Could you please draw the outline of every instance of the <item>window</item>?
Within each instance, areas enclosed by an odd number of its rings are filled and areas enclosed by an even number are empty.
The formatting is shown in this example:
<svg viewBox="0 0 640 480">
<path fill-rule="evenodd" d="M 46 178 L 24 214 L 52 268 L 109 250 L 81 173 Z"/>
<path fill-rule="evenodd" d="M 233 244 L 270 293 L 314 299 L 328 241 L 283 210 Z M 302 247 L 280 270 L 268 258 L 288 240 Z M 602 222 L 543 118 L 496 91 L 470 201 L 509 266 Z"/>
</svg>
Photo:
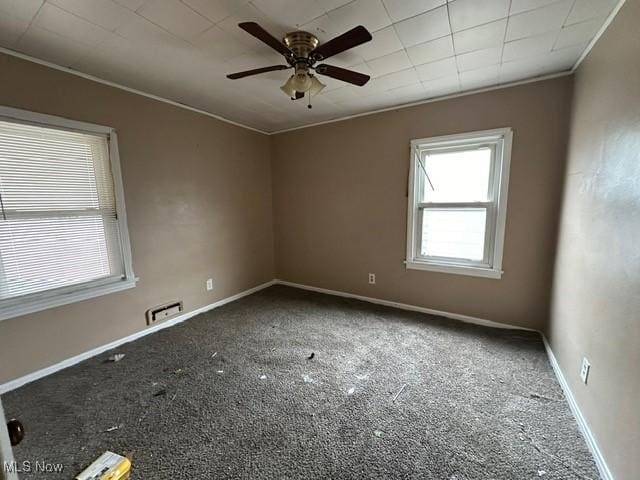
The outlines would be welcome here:
<svg viewBox="0 0 640 480">
<path fill-rule="evenodd" d="M 407 248 L 407 268 L 497 278 L 501 277 L 502 252 L 506 214 L 506 203 L 512 132 L 509 128 L 417 140 L 411 142 L 411 160 L 409 189 Z"/>
<path fill-rule="evenodd" d="M 119 166 L 116 135 L 112 129 L 9 108 L 0 107 L 0 320 L 132 287 L 136 284 L 132 269 Z"/>
</svg>

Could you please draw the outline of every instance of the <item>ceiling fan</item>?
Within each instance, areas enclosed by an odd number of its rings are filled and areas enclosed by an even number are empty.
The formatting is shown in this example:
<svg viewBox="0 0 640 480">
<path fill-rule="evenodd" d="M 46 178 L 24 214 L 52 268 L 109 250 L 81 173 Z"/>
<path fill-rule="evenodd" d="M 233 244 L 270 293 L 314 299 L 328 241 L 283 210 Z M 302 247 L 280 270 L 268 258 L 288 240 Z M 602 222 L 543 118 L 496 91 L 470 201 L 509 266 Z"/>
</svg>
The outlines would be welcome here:
<svg viewBox="0 0 640 480">
<path fill-rule="evenodd" d="M 307 92 L 310 97 L 319 93 L 325 86 L 316 78 L 315 74 L 323 75 L 362 87 L 371 79 L 368 75 L 323 63 L 314 65 L 318 62 L 372 40 L 372 36 L 364 26 L 358 26 L 329 41 L 319 45 L 319 40 L 311 33 L 304 31 L 296 31 L 286 34 L 282 42 L 277 39 L 255 22 L 239 22 L 239 27 L 269 46 L 283 55 L 287 65 L 276 65 L 230 74 L 226 77 L 233 80 L 250 76 L 280 70 L 294 69 L 294 73 L 280 89 L 293 100 L 303 98 Z"/>
</svg>

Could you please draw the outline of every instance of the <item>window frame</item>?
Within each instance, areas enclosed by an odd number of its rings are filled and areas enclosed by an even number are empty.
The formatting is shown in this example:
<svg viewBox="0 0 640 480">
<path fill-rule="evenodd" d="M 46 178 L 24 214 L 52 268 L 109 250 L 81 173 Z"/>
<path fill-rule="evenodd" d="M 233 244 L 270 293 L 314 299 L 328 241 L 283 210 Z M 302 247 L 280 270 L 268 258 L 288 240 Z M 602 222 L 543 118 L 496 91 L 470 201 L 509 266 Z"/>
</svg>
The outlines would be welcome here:
<svg viewBox="0 0 640 480">
<path fill-rule="evenodd" d="M 406 258 L 405 263 L 407 269 L 413 269 L 500 279 L 503 273 L 502 264 L 506 218 L 509 175 L 513 132 L 510 127 L 411 140 L 410 166 L 408 184 L 407 233 Z M 424 202 L 420 196 L 423 190 L 424 175 L 417 174 L 423 157 L 426 152 L 439 150 L 444 151 L 466 150 L 470 147 L 478 147 L 483 145 L 490 146 L 493 150 L 489 182 L 488 200 L 484 202 Z M 422 220 L 424 210 L 453 209 L 461 209 L 486 208 L 484 253 L 482 261 L 477 261 L 448 257 L 420 256 L 422 237 Z"/>
<path fill-rule="evenodd" d="M 71 285 L 0 300 L 0 321 L 101 296 L 135 287 L 138 279 L 134 274 L 128 228 L 116 130 L 110 127 L 67 119 L 62 117 L 28 111 L 4 106 L 0 106 L 0 120 L 68 131 L 106 136 L 109 153 L 109 166 L 113 181 L 119 236 L 124 266 L 124 278 L 107 277 L 74 285 Z"/>
</svg>

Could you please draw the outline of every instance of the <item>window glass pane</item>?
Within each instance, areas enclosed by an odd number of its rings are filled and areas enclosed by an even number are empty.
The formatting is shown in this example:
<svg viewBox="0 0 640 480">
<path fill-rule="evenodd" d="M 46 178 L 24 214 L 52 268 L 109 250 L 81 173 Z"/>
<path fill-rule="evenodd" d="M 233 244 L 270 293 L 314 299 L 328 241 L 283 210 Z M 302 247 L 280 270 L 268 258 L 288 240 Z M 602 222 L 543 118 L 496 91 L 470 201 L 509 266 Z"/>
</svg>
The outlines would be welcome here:
<svg viewBox="0 0 640 480">
<path fill-rule="evenodd" d="M 421 256 L 434 256 L 479 261 L 483 260 L 486 217 L 486 208 L 462 208 L 458 209 L 423 209 Z"/>
<path fill-rule="evenodd" d="M 487 201 L 491 163 L 492 149 L 487 147 L 479 148 L 474 148 L 470 150 L 450 152 L 431 152 L 422 156 L 426 173 L 419 167 L 420 172 L 423 176 L 423 202 L 462 202 Z"/>
</svg>

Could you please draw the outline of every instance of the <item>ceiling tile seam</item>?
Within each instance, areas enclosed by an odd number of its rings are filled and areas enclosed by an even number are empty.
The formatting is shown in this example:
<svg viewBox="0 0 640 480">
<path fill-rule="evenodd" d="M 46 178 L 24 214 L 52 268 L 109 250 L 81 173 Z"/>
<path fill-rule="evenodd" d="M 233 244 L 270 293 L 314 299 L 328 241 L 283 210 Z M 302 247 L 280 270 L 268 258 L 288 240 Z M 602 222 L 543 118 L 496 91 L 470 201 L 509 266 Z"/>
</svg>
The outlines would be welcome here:
<svg viewBox="0 0 640 480">
<path fill-rule="evenodd" d="M 45 3 L 52 7 L 60 10 L 76 18 L 88 23 L 93 26 L 110 33 L 116 34 L 116 29 L 112 30 L 107 29 L 104 27 L 74 12 L 67 9 L 56 4 L 50 3 L 49 0 L 45 0 Z M 47 28 L 41 27 L 42 28 L 49 31 Z M 70 38 L 69 36 L 65 38 Z M 35 20 L 35 15 L 34 18 Z"/>
<path fill-rule="evenodd" d="M 531 12 L 541 8 L 545 8 L 556 3 L 558 3 L 563 0 L 555 0 L 550 3 L 546 5 L 540 6 L 536 6 L 532 8 L 528 8 L 524 10 L 518 11 L 517 13 L 513 13 L 511 10 L 512 3 L 511 1 L 508 13 L 509 16 L 513 16 Z"/>
<path fill-rule="evenodd" d="M 82 59 L 82 60 L 93 53 L 91 50 L 98 48 L 107 43 L 109 39 L 105 38 L 101 41 L 94 44 L 85 43 L 85 41 L 67 36 L 52 30 L 44 26 L 35 26 L 35 27 L 61 38 L 71 41 L 79 45 L 87 48 L 87 52 L 79 57 L 78 60 Z M 34 22 L 41 9 L 46 4 L 53 8 L 58 9 L 78 19 L 88 23 L 92 26 L 110 34 L 124 38 L 116 33 L 115 30 L 109 30 L 85 18 L 63 8 L 49 2 L 49 0 L 45 0 L 40 8 L 31 21 Z M 14 45 L 17 49 L 21 38 L 15 42 Z M 26 34 L 31 26 L 30 24 L 23 34 Z"/>
<path fill-rule="evenodd" d="M 186 39 L 176 35 L 155 22 L 140 14 L 137 10 L 140 10 L 144 5 L 144 4 L 136 10 L 131 12 L 144 21 L 146 21 L 158 28 L 176 40 L 182 43 L 190 46 L 196 49 L 198 54 L 204 58 L 208 58 L 207 54 L 203 50 L 200 46 L 196 45 L 193 41 Z M 211 29 L 218 28 L 218 24 L 222 23 L 224 20 L 232 16 L 232 14 L 217 22 L 214 22 L 200 14 L 197 12 L 202 18 L 212 24 L 197 35 L 194 40 L 200 37 L 211 30 Z M 112 32 L 120 38 L 126 40 L 131 40 L 116 31 Z M 228 64 L 228 61 L 223 62 Z M 178 0 L 182 3 L 182 0 Z M 185 3 L 184 5 L 188 7 Z"/>
<path fill-rule="evenodd" d="M 600 20 L 602 17 L 589 18 L 589 19 L 578 22 L 568 25 L 563 25 L 559 31 L 551 50 L 553 52 L 573 47 L 580 45 L 580 43 L 567 45 L 557 48 L 556 47 L 560 39 L 560 35 L 565 28 L 568 28 L 581 25 L 592 22 L 596 20 Z"/>
<path fill-rule="evenodd" d="M 135 12 L 136 8 L 132 8 L 125 3 L 121 3 L 121 0 L 111 0 L 112 2 L 125 9 L 131 12 Z M 146 0 L 144 0 L 142 5 L 139 6 L 138 9 L 142 7 L 146 2 Z M 51 0 L 47 0 L 45 1 L 49 1 Z"/>
<path fill-rule="evenodd" d="M 200 12 L 193 8 L 188 4 L 183 1 L 185 0 L 178 0 L 180 4 L 181 4 L 206 21 L 212 24 L 211 26 L 207 27 L 207 29 L 205 29 L 205 31 L 215 24 L 212 20 L 207 17 Z"/>
<path fill-rule="evenodd" d="M 386 13 L 388 18 L 390 19 L 392 24 L 396 23 L 391 16 L 386 4 L 384 0 L 381 0 L 381 3 L 385 12 Z"/>
<path fill-rule="evenodd" d="M 146 6 L 150 4 L 149 0 L 143 0 L 143 3 L 139 6 L 138 7 L 133 9 L 132 11 L 137 14 L 141 10 Z"/>
<path fill-rule="evenodd" d="M 328 15 L 330 13 L 335 11 L 348 5 L 354 4 L 357 0 L 350 0 L 344 4 L 326 11 L 324 8 L 324 14 L 322 14 L 312 19 L 308 22 L 305 23 L 310 23 L 318 19 L 324 15 Z M 249 2 L 253 4 L 253 0 Z"/>
<path fill-rule="evenodd" d="M 405 50 L 406 51 L 407 46 L 403 43 L 396 27 L 397 23 L 396 22 L 392 22 L 390 26 L 392 27 L 394 32 L 396 36 L 399 40 L 401 44 Z M 384 1 L 383 4 L 386 12 L 386 6 L 384 6 Z M 426 42 L 421 42 L 424 43 L 428 43 Z M 421 43 L 417 44 L 420 45 Z"/>
<path fill-rule="evenodd" d="M 528 10 L 524 10 L 514 14 L 511 13 L 511 1 L 507 15 L 486 22 L 473 25 L 473 26 L 454 31 L 450 22 L 449 7 L 449 2 L 443 5 L 438 6 L 398 21 L 392 21 L 393 25 L 412 19 L 424 14 L 440 8 L 446 7 L 449 18 L 449 22 L 452 34 L 463 32 L 492 23 L 504 20 L 510 17 L 518 16 L 525 13 L 529 13 L 547 8 L 552 5 L 561 2 L 565 0 L 558 0 L 550 4 L 533 8 Z M 383 1 L 383 5 L 386 11 L 386 6 Z M 391 17 L 387 10 L 387 16 L 388 14 L 390 19 Z M 427 43 L 426 41 L 421 43 Z"/>
<path fill-rule="evenodd" d="M 538 7 L 512 15 L 508 13 L 506 16 L 458 30 L 454 32 L 451 25 L 450 18 L 449 19 L 451 34 L 435 38 L 431 40 L 413 45 L 411 47 L 424 44 L 453 34 L 454 33 L 459 33 L 464 32 L 496 22 L 507 19 L 511 16 L 514 16 L 548 7 L 548 6 Z M 391 22 L 391 24 L 370 32 L 373 34 L 407 20 L 413 19 L 426 13 L 431 12 L 440 8 L 446 7 L 448 13 L 449 7 L 449 3 L 444 4 L 421 12 L 417 14 L 398 21 L 394 21 L 389 13 L 385 3 L 383 0 L 382 4 Z M 341 6 L 328 11 L 324 14 L 318 16 L 308 21 L 304 25 L 311 23 L 326 14 L 332 12 L 353 3 L 358 0 L 351 0 L 351 1 Z M 259 11 L 265 15 L 258 7 L 254 7 Z M 221 21 L 215 23 L 216 26 Z M 564 0 L 558 0 L 557 3 Z"/>
<path fill-rule="evenodd" d="M 405 48 L 401 48 L 393 52 L 377 57 L 367 60 L 363 58 L 363 63 L 370 69 L 372 74 L 374 73 L 369 62 L 373 62 L 390 56 L 395 55 L 400 52 L 405 52 L 411 63 L 413 68 L 415 66 L 408 56 Z M 401 70 L 395 70 L 391 72 L 387 73 L 383 75 L 375 76 L 372 75 L 371 78 L 380 78 L 387 75 L 401 71 L 408 70 L 408 68 Z"/>
<path fill-rule="evenodd" d="M 30 20 L 28 25 L 26 29 L 20 34 L 19 38 L 15 41 L 14 45 L 18 45 L 22 40 L 24 36 L 28 32 L 36 18 L 40 12 L 47 0 L 43 0 L 42 4 L 40 6 L 36 12 Z"/>
<path fill-rule="evenodd" d="M 448 21 L 451 33 L 449 34 L 434 38 L 425 42 L 421 42 L 417 44 L 409 46 L 403 46 L 403 48 L 385 55 L 367 60 L 365 60 L 365 63 L 389 55 L 396 53 L 401 50 L 408 50 L 406 49 L 415 47 L 451 36 L 454 47 L 454 58 L 459 54 L 455 50 L 455 43 L 454 34 L 465 32 L 497 22 L 507 20 L 507 22 L 512 15 L 510 15 L 479 24 L 453 32 L 449 10 L 449 4 L 448 2 L 444 5 L 442 5 L 416 15 L 409 17 L 398 22 L 393 22 L 390 26 L 394 27 L 397 36 L 399 34 L 395 28 L 395 25 L 404 21 L 421 15 L 426 12 L 435 10 L 444 7 L 447 9 L 447 13 Z M 475 52 L 486 48 L 477 48 L 463 53 L 465 54 Z M 539 7 L 528 11 L 528 12 L 540 9 L 546 7 Z M 375 33 L 388 27 L 383 27 L 373 32 Z M 533 38 L 531 37 L 523 37 L 523 38 L 512 40 L 511 41 L 516 41 L 525 38 Z M 427 62 L 417 65 L 413 65 L 416 67 L 431 62 Z M 382 3 L 386 11 L 386 4 Z M 506 28 L 504 38 L 506 41 Z M 519 13 L 515 15 L 521 14 Z"/>
<path fill-rule="evenodd" d="M 397 21 L 394 21 L 390 14 L 384 1 L 382 0 L 382 4 L 388 16 L 391 21 L 391 24 L 401 23 L 415 18 L 422 15 L 433 11 L 446 6 L 448 7 L 448 2 L 442 5 L 437 6 L 420 12 L 420 13 L 407 17 Z"/>
<path fill-rule="evenodd" d="M 342 8 L 355 3 L 358 0 L 351 0 L 346 3 L 337 7 L 327 10 L 323 9 L 323 13 L 315 17 L 300 25 L 301 28 L 307 25 L 316 21 L 322 17 Z M 379 31 L 393 24 L 393 20 L 392 19 L 386 10 L 386 6 L 383 1 L 381 1 L 382 5 L 386 12 L 388 17 L 391 22 L 390 25 L 385 26 L 378 29 L 373 32 L 374 33 Z M 257 11 L 269 18 L 270 18 L 268 14 L 263 11 L 256 5 L 255 5 L 253 0 L 247 2 L 252 5 Z M 222 21 L 215 23 L 217 24 L 225 20 L 220 20 Z M 231 15 L 230 15 L 224 19 L 231 17 Z"/>
<path fill-rule="evenodd" d="M 49 2 L 49 0 L 44 0 L 42 7 L 46 3 L 53 7 L 63 11 L 93 26 L 110 33 L 124 40 L 130 40 L 128 37 L 124 36 L 118 32 L 118 27 L 113 30 L 107 29 L 100 25 L 93 22 L 93 21 L 57 5 Z M 198 48 L 195 44 L 165 29 L 165 28 L 142 15 L 136 10 L 126 9 L 137 17 L 155 26 L 176 40 L 194 47 Z M 99 46 L 108 41 L 108 38 L 96 45 L 88 45 L 94 47 Z M 216 25 L 204 17 L 208 22 L 212 23 L 203 33 Z M 64 38 L 68 38 L 77 42 L 82 43 L 70 37 L 64 36 Z M 39 27 L 50 32 L 56 33 L 44 27 Z M 143 4 L 137 9 L 139 10 L 145 5 Z M 35 14 L 32 21 L 36 19 L 37 14 Z M 39 14 L 40 9 L 38 11 Z"/>
<path fill-rule="evenodd" d="M 562 27 L 567 27 L 575 25 L 599 18 L 603 17 L 603 15 L 602 14 L 591 17 L 573 22 L 574 23 L 568 23 L 569 19 L 569 18 L 573 12 L 573 10 L 578 2 L 578 0 L 575 0 L 569 12 L 562 25 Z"/>
<path fill-rule="evenodd" d="M 400 43 L 402 46 L 402 48 L 396 51 L 389 54 L 388 55 L 394 54 L 400 51 L 404 51 L 411 64 L 411 67 L 406 69 L 400 70 L 376 77 L 372 78 L 378 79 L 382 78 L 388 75 L 408 70 L 413 69 L 418 79 L 420 78 L 413 62 L 409 56 L 407 50 L 407 48 L 400 39 Z M 389 12 L 384 0 L 379 0 L 387 16 L 391 22 L 388 26 L 382 28 L 387 28 L 391 26 L 397 38 L 401 39 L 395 26 L 398 22 L 394 22 Z M 378 58 L 382 58 L 387 55 L 379 57 L 363 61 L 371 71 L 371 68 L 368 62 L 375 60 Z M 422 12 L 422 13 L 409 18 L 414 18 L 426 12 Z M 392 88 L 383 91 L 385 92 L 393 90 Z M 428 11 L 431 11 L 441 7 L 436 7 Z M 408 19 L 408 18 L 401 20 L 403 21 Z"/>
<path fill-rule="evenodd" d="M 323 16 L 328 14 L 340 8 L 344 7 L 353 3 L 358 0 L 351 0 L 346 3 L 330 10 L 325 10 L 323 7 L 323 13 L 317 16 L 312 18 L 304 23 L 299 26 L 307 25 L 319 19 Z M 253 0 L 250 0 L 248 3 L 260 13 L 268 18 L 272 18 L 267 13 L 262 10 L 255 4 Z M 217 24 L 234 15 L 233 14 L 226 17 L 218 22 L 214 22 Z M 180 0 L 181 2 L 184 0 Z"/>
<path fill-rule="evenodd" d="M 548 8 L 563 2 L 566 0 L 554 0 L 548 4 L 540 6 L 535 7 L 527 10 L 523 10 L 517 13 L 513 14 L 509 13 L 510 16 L 518 16 L 526 13 L 530 13 L 539 10 Z M 572 9 L 574 4 L 575 4 L 575 0 L 574 1 L 574 2 L 569 10 L 569 13 Z M 566 22 L 566 17 L 565 20 Z"/>
<path fill-rule="evenodd" d="M 522 15 L 520 14 L 529 13 L 537 10 L 544 9 L 545 9 L 562 2 L 566 0 L 554 0 L 549 3 L 541 6 L 537 6 L 529 9 L 520 11 L 517 13 L 513 14 L 513 16 Z M 511 16 L 511 12 L 509 12 L 510 14 Z M 573 3 L 572 6 L 573 8 Z"/>
<path fill-rule="evenodd" d="M 186 43 L 197 48 L 196 46 L 189 41 L 173 33 L 155 22 L 147 17 L 141 14 L 137 10 L 132 13 L 137 16 L 143 20 L 150 23 L 175 39 L 181 42 Z M 216 25 L 212 24 L 203 31 L 199 35 L 207 31 Z M 112 32 L 116 35 L 127 40 L 131 40 L 121 35 L 117 32 Z M 210 21 L 207 19 L 208 23 Z"/>
<path fill-rule="evenodd" d="M 558 0 L 543 6 L 520 12 L 512 15 L 509 12 L 508 18 L 517 17 L 535 12 L 546 9 L 565 1 L 566 0 Z M 571 6 L 568 10 L 568 12 L 563 21 L 559 30 L 561 30 L 568 18 L 577 0 L 573 0 Z M 530 38 L 540 35 L 541 34 L 531 35 L 517 38 L 513 38 L 508 42 L 513 42 Z M 554 30 L 550 30 L 542 33 L 549 33 Z M 506 34 L 505 39 L 506 41 Z"/>
<path fill-rule="evenodd" d="M 455 43 L 453 35 L 453 30 L 450 13 L 449 2 L 447 1 L 446 5 L 447 16 L 449 27 L 451 34 L 451 39 L 453 47 L 454 54 L 453 56 L 456 67 L 456 73 L 458 88 L 462 89 L 462 85 L 460 79 L 460 68 L 459 68 L 457 56 L 455 48 Z"/>
<path fill-rule="evenodd" d="M 504 63 L 504 52 L 506 44 L 507 33 L 509 28 L 509 22 L 511 15 L 509 15 L 506 22 L 504 34 L 503 35 L 502 48 L 500 56 L 500 65 L 501 67 Z M 509 0 L 509 6 L 508 11 L 510 14 L 513 3 L 513 0 Z M 500 80 L 501 74 L 501 68 L 498 73 L 498 77 Z"/>
<path fill-rule="evenodd" d="M 554 50 L 549 50 L 549 52 L 543 53 L 537 53 L 521 58 L 516 58 L 506 61 L 502 60 L 499 65 L 505 65 L 514 64 L 514 63 L 528 60 L 533 59 L 538 59 L 546 56 L 551 53 L 556 52 L 561 52 L 564 50 L 574 49 L 579 45 L 570 45 Z M 529 38 L 533 38 L 545 36 L 545 34 L 538 35 Z"/>
<path fill-rule="evenodd" d="M 582 53 L 571 69 L 571 72 L 575 72 L 596 44 L 612 22 L 624 4 L 626 0 L 619 0 L 616 6 L 612 10 L 607 18 L 597 33 L 587 45 Z"/>
<path fill-rule="evenodd" d="M 559 39 L 561 33 L 563 28 L 565 27 L 566 23 L 572 12 L 575 7 L 577 0 L 573 0 L 571 7 L 568 11 L 562 23 L 560 28 L 557 32 L 551 49 L 552 53 L 554 51 Z M 577 22 L 580 23 L 582 22 Z"/>
<path fill-rule="evenodd" d="M 510 0 L 509 7 L 506 15 L 486 22 L 473 25 L 473 26 L 454 31 L 450 21 L 450 26 L 452 34 L 455 34 L 468 31 L 473 29 L 491 24 L 499 21 L 508 20 L 512 17 L 517 17 L 522 15 L 549 8 L 551 6 L 562 2 L 566 0 L 557 0 L 547 5 L 540 6 L 513 14 L 512 15 L 511 10 L 512 0 Z M 514 41 L 526 38 L 532 38 L 530 37 L 522 37 L 520 38 L 511 40 L 509 41 Z M 572 6 L 569 11 L 570 13 L 576 0 L 573 0 Z M 446 3 L 447 11 L 449 8 L 449 3 Z M 563 22 L 563 26 L 567 19 L 568 15 Z M 581 23 L 580 21 L 575 23 Z M 506 33 L 505 38 L 506 40 Z"/>
<path fill-rule="evenodd" d="M 507 16 L 498 18 L 491 21 L 480 24 L 454 32 L 452 33 L 460 33 L 480 27 L 488 25 L 492 23 L 507 20 L 507 26 L 505 32 L 503 43 L 509 43 L 521 40 L 532 38 L 541 34 L 530 35 L 522 37 L 514 38 L 510 40 L 506 40 L 507 37 L 508 25 L 511 18 L 516 17 L 533 12 L 540 10 L 545 9 L 557 3 L 564 1 L 565 0 L 559 0 L 559 1 L 542 7 L 538 7 L 527 11 L 519 12 L 516 14 L 508 14 Z M 560 29 L 562 29 L 567 19 L 569 14 L 567 14 Z M 572 8 L 576 1 L 577 0 L 573 0 Z M 510 6 L 512 1 L 510 0 Z M 572 11 L 569 9 L 569 13 Z M 578 24 L 583 22 L 577 22 Z M 552 32 L 551 31 L 545 33 Z"/>
<path fill-rule="evenodd" d="M 490 24 L 506 20 L 515 15 L 508 15 L 506 16 L 497 18 L 490 21 L 474 25 L 472 27 L 468 27 L 463 29 L 457 30 L 454 32 L 450 22 L 452 33 L 451 32 L 452 37 L 453 35 L 469 31 L 477 28 L 486 26 Z"/>
<path fill-rule="evenodd" d="M 406 52 L 408 48 L 412 48 L 426 44 L 451 36 L 454 47 L 454 54 L 450 57 L 455 57 L 457 56 L 480 51 L 490 47 L 475 48 L 472 50 L 466 51 L 462 53 L 457 53 L 455 50 L 455 38 L 454 33 L 441 36 L 428 41 L 419 43 L 410 47 L 404 47 L 391 53 L 365 60 L 365 63 L 382 58 L 386 56 L 391 55 L 403 50 Z M 503 44 L 510 43 L 525 39 L 534 38 L 537 36 L 541 36 L 543 34 L 539 34 L 507 41 L 506 36 L 510 16 L 507 16 L 481 24 L 476 25 L 472 27 L 457 31 L 455 33 L 460 33 L 465 32 L 497 22 L 508 20 L 505 28 L 505 32 L 503 36 Z M 420 64 L 414 65 L 416 67 L 432 62 L 425 62 Z M 575 24 L 584 23 L 592 20 L 592 19 L 577 23 Z M 383 29 L 378 29 L 375 33 Z M 452 27 L 449 19 L 450 28 Z M 389 27 L 383 27 L 384 29 Z M 444 58 L 450 58 L 449 56 Z"/>
<path fill-rule="evenodd" d="M 67 40 L 80 46 L 84 47 L 88 50 L 91 50 L 103 44 L 107 40 L 104 40 L 95 44 L 88 44 L 81 40 L 78 40 L 62 34 L 41 26 L 35 26 L 33 27 L 46 32 L 52 36 Z M 18 48 L 19 40 L 14 43 L 15 48 Z M 25 35 L 28 31 L 28 28 L 25 32 Z M 84 54 L 83 56 L 80 58 L 84 58 Z"/>
</svg>

